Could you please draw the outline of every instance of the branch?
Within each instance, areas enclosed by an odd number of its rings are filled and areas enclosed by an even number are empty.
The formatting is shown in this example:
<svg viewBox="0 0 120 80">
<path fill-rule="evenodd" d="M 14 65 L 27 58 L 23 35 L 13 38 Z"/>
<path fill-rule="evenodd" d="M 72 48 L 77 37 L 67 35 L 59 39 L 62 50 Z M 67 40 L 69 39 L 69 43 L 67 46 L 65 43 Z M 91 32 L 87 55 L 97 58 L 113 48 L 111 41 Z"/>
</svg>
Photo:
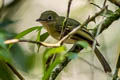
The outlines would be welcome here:
<svg viewBox="0 0 120 80">
<path fill-rule="evenodd" d="M 101 29 L 100 33 L 101 33 L 111 25 L 112 23 L 120 18 L 120 8 L 118 9 L 110 15 L 104 20 L 103 21 L 101 25 Z M 94 30 L 94 32 L 95 34 L 98 28 L 97 26 Z M 98 25 L 100 25 L 99 23 Z"/>
<path fill-rule="evenodd" d="M 55 67 L 55 69 L 52 73 L 50 77 L 50 80 L 55 80 L 56 78 L 59 74 L 67 65 L 72 59 L 68 58 L 70 57 L 65 56 L 65 58 L 57 67 L 56 69 Z M 69 52 L 73 52 L 77 54 L 79 51 L 83 49 L 83 47 L 79 45 L 75 44 L 73 46 L 66 54 L 69 54 Z"/>
<path fill-rule="evenodd" d="M 65 61 L 61 61 L 63 62 L 59 64 L 52 73 L 50 79 L 51 80 L 55 80 L 56 78 L 60 73 L 67 65 L 72 59 L 70 59 L 70 58 L 66 56 L 64 60 Z M 66 54 L 70 54 L 68 53 L 71 52 L 78 54 L 80 50 L 81 51 L 83 48 L 83 47 L 79 45 L 75 44 L 73 46 Z M 91 64 L 87 61 L 83 59 L 81 57 L 78 59 L 80 59 L 93 67 L 102 72 L 104 72 L 102 70 L 95 66 Z M 110 74 L 107 75 L 112 76 Z"/>
<path fill-rule="evenodd" d="M 104 0 L 103 7 L 103 9 L 106 5 L 107 0 Z"/>
<path fill-rule="evenodd" d="M 19 72 L 10 64 L 6 62 L 5 64 L 9 67 L 16 76 L 21 80 L 25 80 Z"/>
<path fill-rule="evenodd" d="M 7 40 L 3 42 L 6 44 L 11 44 L 21 42 L 25 42 L 37 44 L 42 45 L 46 47 L 57 47 L 61 45 L 58 43 L 57 44 L 53 44 L 42 42 L 34 41 L 30 40 L 26 40 L 14 39 L 10 39 L 12 40 Z"/>
</svg>

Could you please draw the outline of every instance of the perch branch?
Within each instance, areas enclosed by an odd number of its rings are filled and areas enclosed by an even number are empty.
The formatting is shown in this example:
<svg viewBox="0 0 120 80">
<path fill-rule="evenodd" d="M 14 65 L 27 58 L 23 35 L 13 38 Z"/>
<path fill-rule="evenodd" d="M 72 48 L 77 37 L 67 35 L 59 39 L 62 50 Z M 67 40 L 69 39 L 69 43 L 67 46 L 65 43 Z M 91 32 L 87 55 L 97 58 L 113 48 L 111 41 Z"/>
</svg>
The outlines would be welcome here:
<svg viewBox="0 0 120 80">
<path fill-rule="evenodd" d="M 46 47 L 57 47 L 61 45 L 59 43 L 55 44 L 48 43 L 35 41 L 30 40 L 26 40 L 14 39 L 10 39 L 12 40 L 7 40 L 3 42 L 6 44 L 12 44 L 20 42 L 25 42 L 37 44 L 42 45 Z"/>
<path fill-rule="evenodd" d="M 111 25 L 112 23 L 120 18 L 120 8 L 118 9 L 110 15 L 104 20 L 103 21 L 101 25 L 101 28 L 100 33 L 101 33 Z M 94 32 L 95 34 L 98 28 L 97 26 L 94 30 Z M 98 23 L 98 25 L 99 25 L 99 24 Z"/>
</svg>

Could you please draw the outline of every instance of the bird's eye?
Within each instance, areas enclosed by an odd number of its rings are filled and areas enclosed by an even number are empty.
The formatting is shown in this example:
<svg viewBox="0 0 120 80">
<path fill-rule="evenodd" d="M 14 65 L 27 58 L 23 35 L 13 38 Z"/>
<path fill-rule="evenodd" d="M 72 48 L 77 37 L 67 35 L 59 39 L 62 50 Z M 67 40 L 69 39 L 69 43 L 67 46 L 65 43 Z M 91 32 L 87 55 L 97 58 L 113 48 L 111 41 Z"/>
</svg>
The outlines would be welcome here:
<svg viewBox="0 0 120 80">
<path fill-rule="evenodd" d="M 50 14 L 48 17 L 48 20 L 52 20 L 52 16 Z"/>
</svg>

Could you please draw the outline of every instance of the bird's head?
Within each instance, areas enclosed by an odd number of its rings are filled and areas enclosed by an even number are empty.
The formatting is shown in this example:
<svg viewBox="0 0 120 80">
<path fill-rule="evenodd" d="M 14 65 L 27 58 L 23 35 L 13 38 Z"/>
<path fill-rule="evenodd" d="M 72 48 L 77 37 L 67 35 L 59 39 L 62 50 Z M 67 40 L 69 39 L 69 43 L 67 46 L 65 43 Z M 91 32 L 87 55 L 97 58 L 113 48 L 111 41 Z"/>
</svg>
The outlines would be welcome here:
<svg viewBox="0 0 120 80">
<path fill-rule="evenodd" d="M 38 22 L 42 23 L 46 23 L 55 22 L 58 16 L 56 12 L 52 11 L 46 11 L 42 13 L 39 19 L 35 20 Z"/>
</svg>

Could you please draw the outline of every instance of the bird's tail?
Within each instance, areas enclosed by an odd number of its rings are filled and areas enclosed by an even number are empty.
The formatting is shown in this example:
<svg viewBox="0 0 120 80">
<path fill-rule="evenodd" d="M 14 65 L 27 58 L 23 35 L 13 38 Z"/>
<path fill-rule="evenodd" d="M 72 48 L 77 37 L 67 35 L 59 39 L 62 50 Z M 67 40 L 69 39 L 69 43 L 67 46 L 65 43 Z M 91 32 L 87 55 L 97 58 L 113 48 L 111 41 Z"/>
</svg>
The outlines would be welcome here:
<svg viewBox="0 0 120 80">
<path fill-rule="evenodd" d="M 111 72 L 112 71 L 108 63 L 105 59 L 104 57 L 98 49 L 99 48 L 95 47 L 95 51 L 94 49 L 96 55 L 103 67 L 105 72 L 108 73 L 106 72 Z"/>
</svg>

